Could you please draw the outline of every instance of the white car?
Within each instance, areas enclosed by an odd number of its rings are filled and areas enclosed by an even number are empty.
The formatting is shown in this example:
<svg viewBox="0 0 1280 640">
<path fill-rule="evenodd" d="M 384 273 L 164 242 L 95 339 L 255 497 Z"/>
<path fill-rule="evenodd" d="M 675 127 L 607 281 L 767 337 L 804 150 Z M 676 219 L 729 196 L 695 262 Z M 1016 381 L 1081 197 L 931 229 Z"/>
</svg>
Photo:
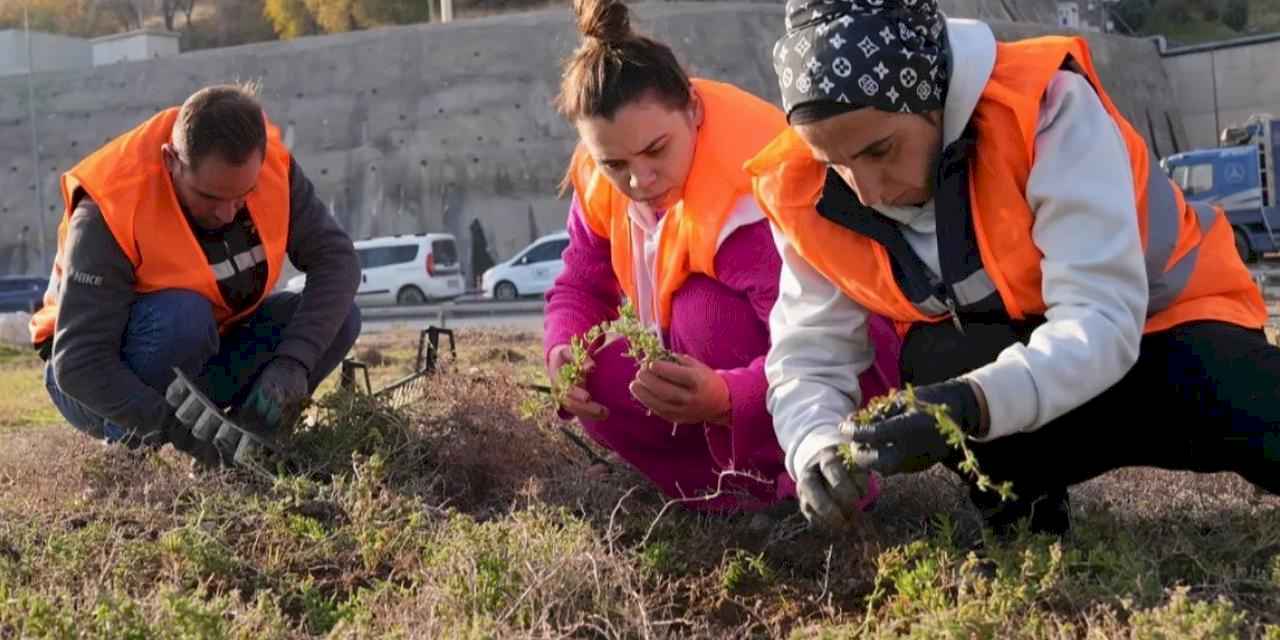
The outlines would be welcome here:
<svg viewBox="0 0 1280 640">
<path fill-rule="evenodd" d="M 565 267 L 561 255 L 570 243 L 567 230 L 540 237 L 509 260 L 498 264 L 486 271 L 482 277 L 483 297 L 504 300 L 511 300 L 521 296 L 530 296 L 543 294 L 549 289 Z"/>
<path fill-rule="evenodd" d="M 419 305 L 432 301 L 452 299 L 462 295 L 465 291 L 454 235 L 445 233 L 389 236 L 356 241 L 354 245 L 362 268 L 361 280 L 355 301 L 361 306 L 396 305 Z M 305 285 L 305 273 L 288 280 L 285 289 L 299 292 Z"/>
</svg>

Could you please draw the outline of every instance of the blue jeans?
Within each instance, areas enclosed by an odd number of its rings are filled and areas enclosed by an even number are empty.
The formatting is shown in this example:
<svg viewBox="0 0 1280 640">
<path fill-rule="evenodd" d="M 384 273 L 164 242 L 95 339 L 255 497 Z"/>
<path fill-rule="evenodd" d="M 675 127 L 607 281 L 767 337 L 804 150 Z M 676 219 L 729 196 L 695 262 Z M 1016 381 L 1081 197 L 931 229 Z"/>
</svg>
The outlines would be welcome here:
<svg viewBox="0 0 1280 640">
<path fill-rule="evenodd" d="M 163 394 L 174 378 L 173 367 L 177 367 L 198 383 L 213 402 L 223 407 L 237 405 L 243 401 L 261 369 L 274 357 L 284 330 L 301 302 L 301 295 L 287 292 L 270 295 L 256 311 L 220 338 L 210 302 L 201 295 L 185 290 L 169 289 L 140 296 L 131 308 L 129 321 L 122 342 L 121 357 L 127 367 L 148 386 Z M 57 388 L 50 362 L 45 369 L 45 383 L 53 404 L 73 427 L 96 438 L 114 442 L 124 438 L 125 429 L 95 413 Z M 309 377 L 309 391 L 313 392 L 323 379 L 336 369 L 359 335 L 361 327 L 360 311 L 353 305 L 333 341 L 314 365 Z"/>
</svg>

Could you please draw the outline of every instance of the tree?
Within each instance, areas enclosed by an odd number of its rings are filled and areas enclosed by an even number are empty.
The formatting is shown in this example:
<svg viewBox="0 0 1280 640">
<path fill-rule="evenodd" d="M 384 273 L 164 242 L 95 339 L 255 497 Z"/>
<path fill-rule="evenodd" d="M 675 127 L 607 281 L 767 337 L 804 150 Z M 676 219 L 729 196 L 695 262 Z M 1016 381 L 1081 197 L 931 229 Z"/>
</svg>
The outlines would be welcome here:
<svg viewBox="0 0 1280 640">
<path fill-rule="evenodd" d="M 1190 0 L 1158 0 L 1159 4 L 1159 10 L 1169 16 L 1170 20 L 1176 24 L 1182 25 L 1189 24 L 1191 17 L 1191 11 Z"/>
<path fill-rule="evenodd" d="M 189 25 L 182 35 L 182 50 L 187 51 L 269 41 L 278 39 L 275 29 L 264 12 L 264 0 L 219 0 L 203 4 L 213 11 L 206 10 L 194 23 L 189 20 Z"/>
<path fill-rule="evenodd" d="M 271 21 L 277 33 L 284 39 L 317 33 L 337 33 L 386 25 L 405 24 L 430 20 L 430 2 L 436 0 L 266 0 L 265 13 Z"/>
<path fill-rule="evenodd" d="M 119 30 L 127 31 L 137 29 L 141 27 L 144 10 L 133 0 L 96 0 L 91 8 L 95 18 L 100 16 L 106 18 L 109 22 L 113 22 L 119 26 Z"/>
<path fill-rule="evenodd" d="M 431 17 L 430 5 L 439 0 L 357 0 L 356 7 L 358 18 L 364 27 L 390 25 L 411 24 L 430 21 Z"/>
<path fill-rule="evenodd" d="M 0 0 L 0 29 L 22 29 L 24 22 L 24 8 L 29 11 L 30 26 L 32 30 L 80 37 L 98 35 L 111 32 L 96 30 L 91 0 Z"/>
<path fill-rule="evenodd" d="M 1247 28 L 1249 19 L 1249 8 L 1247 0 L 1227 0 L 1226 5 L 1222 13 L 1221 20 L 1227 26 L 1237 32 L 1242 32 Z"/>
<path fill-rule="evenodd" d="M 304 0 L 266 0 L 263 10 L 263 14 L 267 17 L 276 33 L 283 39 L 288 39 L 320 33 L 320 28 Z"/>
<path fill-rule="evenodd" d="M 1218 22 L 1220 14 L 1219 7 L 1221 0 L 1195 0 L 1193 3 L 1199 11 L 1204 21 L 1211 22 Z"/>
<path fill-rule="evenodd" d="M 1151 0 L 1121 0 L 1117 3 L 1109 6 L 1112 17 L 1119 31 L 1127 35 L 1138 35 L 1147 21 L 1153 10 Z"/>
<path fill-rule="evenodd" d="M 340 33 L 354 30 L 360 27 L 356 13 L 359 0 L 304 0 L 305 4 L 316 22 L 326 33 Z"/>
<path fill-rule="evenodd" d="M 165 28 L 170 31 L 175 31 L 175 17 L 180 10 L 185 16 L 186 20 L 186 28 L 190 29 L 191 25 L 191 17 L 196 0 L 159 0 L 157 7 L 165 24 Z"/>
</svg>

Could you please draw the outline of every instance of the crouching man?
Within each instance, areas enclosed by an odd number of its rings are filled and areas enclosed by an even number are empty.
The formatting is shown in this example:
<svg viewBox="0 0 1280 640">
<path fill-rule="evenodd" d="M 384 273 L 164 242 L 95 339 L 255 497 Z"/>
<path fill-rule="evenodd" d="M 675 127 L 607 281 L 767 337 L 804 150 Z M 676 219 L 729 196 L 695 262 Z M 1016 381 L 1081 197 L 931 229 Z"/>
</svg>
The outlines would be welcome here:
<svg viewBox="0 0 1280 640">
<path fill-rule="evenodd" d="M 360 332 L 360 315 L 353 302 L 361 272 L 351 239 L 336 223 L 267 118 L 251 87 L 215 86 L 199 90 L 178 107 L 164 110 L 90 154 L 60 178 L 65 207 L 45 306 L 30 322 L 33 344 L 46 362 L 45 382 L 53 404 L 73 427 L 95 438 L 137 446 L 170 443 L 204 461 L 217 461 L 213 444 L 197 441 L 178 423 L 164 396 L 177 368 L 193 379 L 218 406 L 236 408 L 244 423 L 268 435 L 288 420 L 343 358 Z M 287 256 L 308 277 L 304 293 L 272 293 Z"/>
</svg>

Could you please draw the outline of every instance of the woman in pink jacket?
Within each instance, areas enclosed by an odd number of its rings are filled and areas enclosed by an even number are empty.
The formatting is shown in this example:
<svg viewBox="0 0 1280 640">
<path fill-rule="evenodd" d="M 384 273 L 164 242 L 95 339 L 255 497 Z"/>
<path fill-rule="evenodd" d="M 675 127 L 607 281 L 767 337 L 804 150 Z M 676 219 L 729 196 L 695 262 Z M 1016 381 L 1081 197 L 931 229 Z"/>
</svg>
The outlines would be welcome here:
<svg viewBox="0 0 1280 640">
<path fill-rule="evenodd" d="M 779 288 L 780 261 L 770 227 L 756 203 L 743 165 L 786 126 L 784 115 L 774 106 L 732 85 L 688 77 L 668 46 L 631 32 L 627 7 L 617 0 L 575 0 L 583 41 L 566 65 L 557 107 L 581 136 L 565 181 L 574 188 L 568 221 L 570 243 L 563 255 L 566 268 L 547 295 L 544 344 L 551 379 L 571 357 L 571 339 L 614 317 L 624 297 L 631 302 L 641 323 L 658 334 L 677 359 L 639 369 L 621 340 L 592 350 L 583 384 L 567 390 L 561 417 L 577 416 L 588 434 L 651 479 L 668 496 L 698 510 L 756 510 L 796 496 L 766 405 L 765 357 L 770 347 L 770 317 Z M 898 338 L 886 320 L 872 317 L 869 336 L 878 357 L 860 376 L 867 399 L 897 384 Z M 845 485 L 829 489 L 837 500 L 869 504 L 875 497 Z"/>
</svg>

